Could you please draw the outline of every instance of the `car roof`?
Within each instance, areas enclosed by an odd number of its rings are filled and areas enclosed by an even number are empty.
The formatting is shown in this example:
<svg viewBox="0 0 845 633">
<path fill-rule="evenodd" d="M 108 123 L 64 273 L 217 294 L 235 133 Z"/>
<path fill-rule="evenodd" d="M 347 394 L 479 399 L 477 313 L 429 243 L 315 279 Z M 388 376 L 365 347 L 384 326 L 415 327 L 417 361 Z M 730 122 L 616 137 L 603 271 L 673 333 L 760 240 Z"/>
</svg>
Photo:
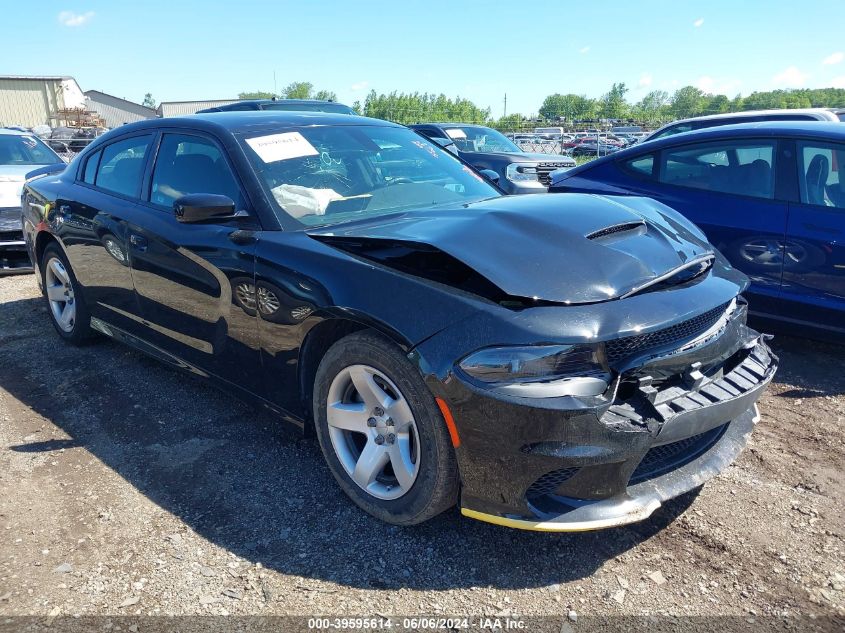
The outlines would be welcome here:
<svg viewBox="0 0 845 633">
<path fill-rule="evenodd" d="M 569 170 L 566 174 L 573 176 L 608 162 L 635 156 L 682 144 L 744 138 L 812 137 L 823 140 L 845 142 L 845 123 L 830 121 L 767 121 L 761 122 L 735 124 L 705 128 L 676 134 L 662 138 L 639 143 L 609 155 L 601 157 Z"/>
<path fill-rule="evenodd" d="M 791 109 L 774 109 L 752 110 L 705 115 L 674 121 L 665 126 L 674 125 L 693 121 L 714 120 L 762 116 L 793 115 L 814 115 L 816 114 L 824 116 L 831 115 L 835 116 L 835 109 L 831 108 L 795 108 Z"/>
<path fill-rule="evenodd" d="M 392 127 L 403 127 L 384 120 L 344 114 L 334 113 L 299 111 L 257 111 L 229 111 L 188 115 L 179 117 L 150 119 L 121 126 L 112 131 L 123 133 L 130 131 L 171 127 L 179 127 L 216 132 L 240 133 L 275 127 L 339 126 L 360 125 Z"/>
<path fill-rule="evenodd" d="M 845 126 L 841 122 L 825 121 L 759 121 L 761 122 L 740 123 L 706 128 L 684 132 L 647 142 L 639 147 L 663 145 L 672 145 L 675 140 L 685 141 L 693 138 L 700 139 L 736 138 L 756 136 L 820 136 L 840 140 L 845 140 Z"/>
<path fill-rule="evenodd" d="M 420 126 L 430 126 L 443 128 L 450 127 L 478 127 L 492 129 L 487 126 L 483 124 L 473 123 L 462 123 L 442 122 L 424 123 L 414 124 L 407 126 L 413 129 Z"/>
<path fill-rule="evenodd" d="M 312 99 L 284 99 L 261 99 L 239 100 L 229 105 L 252 104 L 264 104 L 279 103 L 299 105 L 306 104 L 320 104 L 333 103 L 339 105 L 345 105 L 336 101 Z"/>
<path fill-rule="evenodd" d="M 6 128 L 0 128 L 0 134 L 5 135 L 16 135 L 21 136 L 25 135 L 30 136 L 35 135 L 31 132 L 22 131 L 14 129 Z"/>
</svg>

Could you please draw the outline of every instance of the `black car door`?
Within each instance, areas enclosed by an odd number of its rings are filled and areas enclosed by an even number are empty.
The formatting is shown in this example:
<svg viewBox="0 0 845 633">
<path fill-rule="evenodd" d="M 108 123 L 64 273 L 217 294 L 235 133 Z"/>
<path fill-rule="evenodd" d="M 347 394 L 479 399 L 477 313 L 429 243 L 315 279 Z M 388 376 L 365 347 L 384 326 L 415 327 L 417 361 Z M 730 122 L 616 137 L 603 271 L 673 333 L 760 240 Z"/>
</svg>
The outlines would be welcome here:
<svg viewBox="0 0 845 633">
<path fill-rule="evenodd" d="M 85 157 L 74 183 L 67 191 L 67 197 L 56 199 L 56 207 L 51 216 L 64 245 L 74 272 L 81 286 L 95 326 L 102 328 L 102 322 L 130 333 L 138 334 L 141 320 L 140 311 L 130 272 L 127 245 L 127 221 L 138 212 L 142 177 L 154 138 L 154 134 L 146 133 L 121 137 Z"/>
<path fill-rule="evenodd" d="M 258 219 L 249 211 L 247 199 L 222 147 L 210 136 L 172 131 L 160 135 L 156 156 L 145 182 L 144 209 L 127 228 L 132 275 L 144 319 L 146 340 L 195 371 L 212 375 L 229 383 L 254 391 L 259 365 L 257 314 L 255 308 L 254 273 Z M 244 217 L 203 223 L 185 223 L 178 221 L 172 203 L 183 195 L 197 193 L 221 194 L 231 198 Z"/>
</svg>

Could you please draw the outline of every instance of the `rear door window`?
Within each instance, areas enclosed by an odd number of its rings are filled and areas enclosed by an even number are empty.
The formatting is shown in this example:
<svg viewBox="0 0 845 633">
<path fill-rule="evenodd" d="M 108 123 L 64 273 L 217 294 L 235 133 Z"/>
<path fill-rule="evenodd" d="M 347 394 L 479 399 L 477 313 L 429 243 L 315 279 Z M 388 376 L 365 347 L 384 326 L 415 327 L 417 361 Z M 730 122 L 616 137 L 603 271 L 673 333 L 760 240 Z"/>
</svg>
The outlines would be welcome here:
<svg viewBox="0 0 845 633">
<path fill-rule="evenodd" d="M 664 183 L 689 188 L 769 199 L 774 198 L 774 141 L 742 141 L 690 145 L 664 150 L 661 154 L 659 180 Z"/>
<path fill-rule="evenodd" d="M 845 210 L 845 179 L 842 175 L 842 171 L 845 167 L 845 145 L 841 144 L 802 141 L 798 141 L 799 170 L 799 187 L 801 202 L 813 205 Z"/>
<path fill-rule="evenodd" d="M 146 156 L 152 139 L 152 135 L 143 135 L 117 141 L 104 147 L 96 173 L 95 186 L 111 192 L 131 197 L 138 197 L 140 190 Z"/>
</svg>

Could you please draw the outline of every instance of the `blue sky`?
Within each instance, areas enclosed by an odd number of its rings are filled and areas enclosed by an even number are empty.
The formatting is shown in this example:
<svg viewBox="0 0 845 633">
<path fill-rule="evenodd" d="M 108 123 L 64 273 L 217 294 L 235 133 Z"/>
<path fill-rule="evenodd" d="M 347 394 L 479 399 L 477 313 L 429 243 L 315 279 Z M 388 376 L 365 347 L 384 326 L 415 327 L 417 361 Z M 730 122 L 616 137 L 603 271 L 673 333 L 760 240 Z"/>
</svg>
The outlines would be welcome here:
<svg viewBox="0 0 845 633">
<path fill-rule="evenodd" d="M 625 81 L 633 101 L 655 88 L 668 91 L 693 83 L 708 92 L 735 94 L 778 88 L 845 86 L 845 40 L 842 35 L 843 13 L 832 6 L 815 10 L 792 0 L 627 1 L 593 0 L 588 2 L 469 0 L 353 0 L 337 1 L 239 0 L 235 2 L 74 0 L 11 1 L 13 18 L 0 21 L 0 41 L 4 42 L 0 74 L 58 74 L 75 76 L 83 90 L 96 89 L 139 102 L 150 91 L 158 101 L 229 98 L 244 90 L 274 90 L 274 71 L 278 88 L 299 79 L 336 92 L 340 100 L 350 104 L 370 91 L 425 91 L 469 98 L 500 117 L 506 92 L 509 112 L 535 113 L 546 95 L 556 92 L 600 96 L 615 81 Z"/>
</svg>

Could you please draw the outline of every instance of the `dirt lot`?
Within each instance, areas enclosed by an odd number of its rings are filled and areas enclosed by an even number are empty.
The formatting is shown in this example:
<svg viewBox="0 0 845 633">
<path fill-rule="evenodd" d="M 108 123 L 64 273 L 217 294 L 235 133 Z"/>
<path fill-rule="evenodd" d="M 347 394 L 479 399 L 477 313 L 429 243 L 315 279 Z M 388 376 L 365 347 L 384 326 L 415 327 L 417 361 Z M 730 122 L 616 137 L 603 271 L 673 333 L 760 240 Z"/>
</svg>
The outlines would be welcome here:
<svg viewBox="0 0 845 633">
<path fill-rule="evenodd" d="M 32 276 L 0 279 L 0 616 L 33 615 L 49 621 L 59 615 L 123 614 L 558 615 L 565 624 L 591 614 L 736 615 L 749 622 L 782 616 L 845 615 L 845 348 L 780 337 L 774 344 L 783 368 L 761 403 L 763 419 L 739 461 L 692 498 L 671 503 L 643 524 L 601 532 L 561 535 L 519 532 L 464 519 L 454 510 L 421 527 L 400 529 L 381 524 L 359 511 L 334 484 L 314 441 L 301 439 L 276 418 L 107 340 L 79 350 L 61 343 L 52 330 Z"/>
</svg>

